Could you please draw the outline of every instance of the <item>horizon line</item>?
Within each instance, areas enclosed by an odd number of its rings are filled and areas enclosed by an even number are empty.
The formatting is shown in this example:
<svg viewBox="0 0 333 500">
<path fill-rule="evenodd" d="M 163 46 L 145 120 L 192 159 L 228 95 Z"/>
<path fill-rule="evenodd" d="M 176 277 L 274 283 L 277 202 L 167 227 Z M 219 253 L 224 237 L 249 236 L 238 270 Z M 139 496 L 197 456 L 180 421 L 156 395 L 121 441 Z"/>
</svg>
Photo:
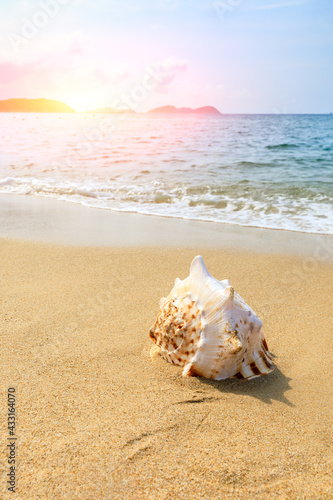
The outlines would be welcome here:
<svg viewBox="0 0 333 500">
<path fill-rule="evenodd" d="M 108 114 L 121 115 L 129 113 L 138 115 L 151 113 L 155 110 L 158 115 L 158 110 L 164 108 L 174 108 L 175 112 L 180 111 L 183 109 L 188 110 L 188 114 L 204 108 L 211 108 L 219 113 L 219 115 L 286 115 L 333 115 L 332 111 L 324 112 L 280 112 L 276 111 L 266 112 L 223 112 L 214 106 L 210 105 L 204 105 L 193 108 L 189 106 L 182 106 L 178 107 L 171 104 L 166 104 L 155 107 L 146 111 L 136 111 L 130 108 L 118 108 L 110 106 L 103 106 L 92 110 L 78 111 L 62 101 L 56 99 L 40 98 L 27 98 L 14 98 L 0 99 L 0 103 L 15 100 L 38 101 L 43 100 L 58 103 L 67 106 L 71 109 L 67 111 L 6 111 L 0 110 L 0 113 L 41 113 L 45 114 L 49 113 L 56 114 Z M 98 111 L 104 109 L 114 109 L 114 111 Z M 169 114 L 167 111 L 161 111 L 160 114 Z M 219 116 L 208 112 L 206 113 L 215 116 Z M 187 114 L 187 110 L 183 113 Z M 173 115 L 171 110 L 170 115 Z"/>
</svg>

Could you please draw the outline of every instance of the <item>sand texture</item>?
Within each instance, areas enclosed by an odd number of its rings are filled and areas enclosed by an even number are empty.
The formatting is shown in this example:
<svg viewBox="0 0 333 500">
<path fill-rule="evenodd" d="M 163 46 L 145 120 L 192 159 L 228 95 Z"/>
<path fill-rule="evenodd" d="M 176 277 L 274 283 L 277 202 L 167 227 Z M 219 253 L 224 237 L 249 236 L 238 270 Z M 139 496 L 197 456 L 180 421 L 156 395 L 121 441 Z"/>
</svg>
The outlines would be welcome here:
<svg viewBox="0 0 333 500">
<path fill-rule="evenodd" d="M 333 444 L 332 299 L 333 267 L 321 258 L 305 258 L 234 252 L 229 250 L 200 248 L 97 248 L 60 246 L 0 239 L 1 270 L 0 309 L 1 333 L 1 474 L 0 497 L 26 499 L 287 499 L 332 499 Z M 277 367 L 273 374 L 247 382 L 232 380 L 218 382 L 197 378 L 182 378 L 182 368 L 171 365 L 159 357 L 151 361 L 149 354 L 151 343 L 147 333 L 158 313 L 159 299 L 169 293 L 176 277 L 184 278 L 188 275 L 191 259 L 201 253 L 211 274 L 220 279 L 226 278 L 262 319 L 266 338 Z M 6 493 L 6 404 L 8 387 L 15 387 L 17 396 L 17 494 Z"/>
</svg>

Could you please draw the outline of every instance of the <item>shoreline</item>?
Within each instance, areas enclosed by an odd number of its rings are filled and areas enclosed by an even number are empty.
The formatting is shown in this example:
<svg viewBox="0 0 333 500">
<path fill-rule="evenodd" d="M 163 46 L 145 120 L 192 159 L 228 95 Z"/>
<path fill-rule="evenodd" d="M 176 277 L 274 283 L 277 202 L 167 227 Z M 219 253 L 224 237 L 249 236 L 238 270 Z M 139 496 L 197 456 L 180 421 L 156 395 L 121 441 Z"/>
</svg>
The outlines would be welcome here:
<svg viewBox="0 0 333 500">
<path fill-rule="evenodd" d="M 6 402 L 9 388 L 14 388 L 17 396 L 17 447 L 16 490 L 20 499 L 41 498 L 111 498 L 134 499 L 209 498 L 231 500 L 236 498 L 330 500 L 333 494 L 331 476 L 333 466 L 332 437 L 333 421 L 331 325 L 333 268 L 331 238 L 320 240 L 306 234 L 232 227 L 215 224 L 109 212 L 49 199 L 0 195 L 0 257 L 1 261 L 0 326 L 2 332 L 0 356 L 0 397 Z M 147 334 L 159 311 L 159 300 L 170 292 L 177 277 L 188 277 L 190 264 L 196 254 L 201 254 L 210 273 L 217 279 L 227 279 L 263 322 L 264 334 L 276 367 L 272 373 L 246 382 L 236 379 L 217 381 L 196 377 L 182 377 L 182 368 L 170 364 L 160 357 L 150 358 L 151 340 Z M 5 447 L 0 458 L 5 465 L 0 486 L 0 496 L 9 498 L 4 477 L 9 471 Z M 7 435 L 6 422 L 3 418 L 3 435 Z"/>
<path fill-rule="evenodd" d="M 138 214 L 105 210 L 50 198 L 11 194 L 0 194 L 0 238 L 6 238 L 67 245 L 73 246 L 158 247 L 172 248 L 177 247 L 193 247 L 231 249 L 262 254 L 295 255 L 317 259 L 327 262 L 333 262 L 333 235 L 301 232 L 243 226 L 234 224 Z"/>
</svg>

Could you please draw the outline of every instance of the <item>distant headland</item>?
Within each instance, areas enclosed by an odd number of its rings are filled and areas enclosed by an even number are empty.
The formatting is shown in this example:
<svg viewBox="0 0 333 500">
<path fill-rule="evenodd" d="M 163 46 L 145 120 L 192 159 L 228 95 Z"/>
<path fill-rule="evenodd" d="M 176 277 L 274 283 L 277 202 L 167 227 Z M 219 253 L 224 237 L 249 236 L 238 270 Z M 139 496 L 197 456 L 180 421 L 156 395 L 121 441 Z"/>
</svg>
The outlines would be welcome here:
<svg viewBox="0 0 333 500">
<path fill-rule="evenodd" d="M 177 108 L 173 106 L 162 106 L 164 107 L 159 107 L 151 110 L 147 113 L 180 114 L 206 114 L 221 115 L 220 111 L 219 111 L 214 107 L 210 106 L 206 106 L 194 109 L 186 107 Z"/>
<path fill-rule="evenodd" d="M 13 99 L 0 100 L 0 112 L 20 112 L 43 113 L 77 113 L 74 109 L 62 102 L 57 100 L 51 100 L 43 98 L 36 99 L 20 98 L 11 98 Z M 176 108 L 175 106 L 168 105 L 152 109 L 146 113 L 137 113 L 140 114 L 165 114 L 169 115 L 176 114 L 191 114 L 214 115 L 221 115 L 222 113 L 212 106 L 206 106 L 194 109 L 187 107 Z M 131 113 L 135 114 L 135 110 L 106 107 L 105 107 L 86 112 L 88 113 L 106 113 L 110 114 Z"/>
<path fill-rule="evenodd" d="M 75 113 L 75 110 L 69 106 L 61 102 L 56 100 L 51 100 L 42 98 L 38 99 L 15 98 L 11 99 L 5 100 L 0 100 L 0 112 L 24 112 L 41 113 L 39 112 L 48 113 Z"/>
</svg>

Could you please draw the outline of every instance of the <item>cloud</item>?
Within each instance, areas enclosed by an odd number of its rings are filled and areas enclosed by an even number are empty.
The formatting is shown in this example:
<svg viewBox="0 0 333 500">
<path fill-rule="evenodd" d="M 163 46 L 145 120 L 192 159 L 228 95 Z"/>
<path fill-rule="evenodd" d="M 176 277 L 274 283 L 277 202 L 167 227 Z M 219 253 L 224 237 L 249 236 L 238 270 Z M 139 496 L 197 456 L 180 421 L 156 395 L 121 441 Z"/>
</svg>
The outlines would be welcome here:
<svg viewBox="0 0 333 500">
<path fill-rule="evenodd" d="M 28 80 L 35 80 L 36 75 L 41 82 L 49 81 L 49 76 L 68 80 L 72 78 L 76 81 L 78 76 L 83 79 L 82 83 L 83 87 L 86 81 L 98 83 L 103 85 L 118 84 L 129 77 L 129 68 L 124 62 L 111 61 L 108 53 L 97 53 L 88 36 L 80 31 L 61 33 L 54 36 L 43 36 L 42 43 L 30 42 L 19 52 L 15 58 L 10 57 L 10 52 L 0 52 L 0 87 L 4 88 L 8 83 L 23 84 Z"/>
<path fill-rule="evenodd" d="M 5 85 L 11 84 L 16 81 L 22 79 L 27 75 L 33 71 L 35 65 L 24 65 L 20 66 L 9 62 L 0 63 L 0 86 Z"/>
<path fill-rule="evenodd" d="M 179 74 L 184 73 L 187 69 L 189 63 L 185 60 L 174 57 L 170 57 L 163 60 L 150 64 L 149 68 L 154 71 L 154 73 L 158 75 L 159 86 L 156 90 L 164 93 L 168 91 L 168 87 L 175 79 Z"/>
<path fill-rule="evenodd" d="M 61 98 L 65 95 L 70 97 L 77 94 L 85 94 L 97 98 L 104 93 L 114 92 L 121 83 L 129 78 L 129 71 L 126 65 L 104 61 L 89 59 L 88 62 L 85 58 L 73 60 L 72 56 L 68 55 L 67 57 L 44 58 L 23 64 L 0 61 L 0 99 L 15 97 L 37 97 L 46 96 L 50 98 Z"/>
<path fill-rule="evenodd" d="M 127 66 L 123 65 L 106 67 L 103 64 L 103 67 L 96 67 L 92 72 L 92 74 L 100 83 L 109 85 L 111 84 L 116 85 L 121 82 L 129 78 L 130 72 Z"/>
</svg>

